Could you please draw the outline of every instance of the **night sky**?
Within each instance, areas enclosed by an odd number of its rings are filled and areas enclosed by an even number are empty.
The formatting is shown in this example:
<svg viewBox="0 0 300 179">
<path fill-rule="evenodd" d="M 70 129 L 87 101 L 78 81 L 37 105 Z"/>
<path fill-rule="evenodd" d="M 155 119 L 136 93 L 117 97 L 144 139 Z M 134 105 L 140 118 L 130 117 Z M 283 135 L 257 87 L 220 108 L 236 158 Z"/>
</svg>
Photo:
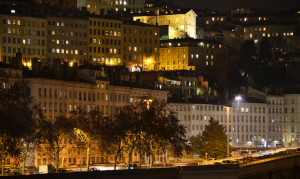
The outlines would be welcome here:
<svg viewBox="0 0 300 179">
<path fill-rule="evenodd" d="M 182 7 L 186 8 L 190 7 L 194 7 L 199 6 L 197 7 L 207 8 L 214 11 L 217 9 L 222 13 L 226 12 L 226 13 L 234 8 L 243 6 L 246 7 L 253 7 L 265 9 L 275 11 L 296 10 L 300 10 L 300 0 L 167 0 L 165 1 L 170 2 L 172 1 L 175 6 L 176 4 L 179 8 Z"/>
</svg>

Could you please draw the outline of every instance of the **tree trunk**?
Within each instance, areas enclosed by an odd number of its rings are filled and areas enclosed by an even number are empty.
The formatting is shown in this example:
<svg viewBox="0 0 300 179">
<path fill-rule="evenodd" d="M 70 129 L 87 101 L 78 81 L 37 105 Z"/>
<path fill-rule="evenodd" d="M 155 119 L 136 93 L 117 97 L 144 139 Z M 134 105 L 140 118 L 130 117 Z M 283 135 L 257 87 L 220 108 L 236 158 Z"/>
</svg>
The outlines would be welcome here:
<svg viewBox="0 0 300 179">
<path fill-rule="evenodd" d="M 5 158 L 2 154 L 2 176 L 4 176 L 4 168 Z"/>
<path fill-rule="evenodd" d="M 140 156 L 140 160 L 139 163 L 141 169 L 141 162 L 142 164 L 141 160 L 142 160 L 141 150 L 141 148 L 139 152 Z"/>
<path fill-rule="evenodd" d="M 90 147 L 88 144 L 87 149 L 87 166 L 86 171 L 89 171 L 90 155 Z"/>
<path fill-rule="evenodd" d="M 129 152 L 128 165 L 128 171 L 130 168 L 130 163 L 133 150 L 134 148 L 134 144 Z"/>
<path fill-rule="evenodd" d="M 26 157 L 28 150 L 28 144 L 25 148 L 25 150 L 23 154 L 23 159 L 22 157 L 23 161 L 22 172 L 23 176 L 25 173 L 25 163 Z"/>
<path fill-rule="evenodd" d="M 60 172 L 59 171 L 59 147 L 57 147 L 56 150 L 56 173 Z"/>
<path fill-rule="evenodd" d="M 116 170 L 116 164 L 118 156 L 118 154 L 116 154 L 115 157 L 114 170 Z"/>
<path fill-rule="evenodd" d="M 153 158 L 153 156 L 154 155 L 150 154 L 150 161 L 149 159 L 150 163 L 150 168 L 152 168 Z"/>
</svg>

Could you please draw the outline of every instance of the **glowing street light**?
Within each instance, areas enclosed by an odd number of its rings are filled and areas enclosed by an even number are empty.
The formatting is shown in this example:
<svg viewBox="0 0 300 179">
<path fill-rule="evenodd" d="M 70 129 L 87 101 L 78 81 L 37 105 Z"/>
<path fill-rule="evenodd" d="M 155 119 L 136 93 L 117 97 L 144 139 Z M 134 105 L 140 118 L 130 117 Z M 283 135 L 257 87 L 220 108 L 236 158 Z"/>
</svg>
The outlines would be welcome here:
<svg viewBox="0 0 300 179">
<path fill-rule="evenodd" d="M 80 171 L 82 171 L 82 141 L 85 141 L 86 136 L 84 132 L 82 130 L 75 128 L 74 129 L 75 133 L 79 138 L 81 142 L 80 155 Z"/>
<path fill-rule="evenodd" d="M 239 140 L 239 128 L 240 130 L 239 122 L 240 118 L 239 120 L 239 112 L 240 110 L 239 105 L 239 101 L 243 98 L 241 98 L 240 94 L 239 96 L 235 97 L 235 101 L 236 99 L 238 102 L 238 131 L 237 129 L 238 133 L 237 137 Z M 238 144 L 238 139 L 237 142 Z"/>
</svg>

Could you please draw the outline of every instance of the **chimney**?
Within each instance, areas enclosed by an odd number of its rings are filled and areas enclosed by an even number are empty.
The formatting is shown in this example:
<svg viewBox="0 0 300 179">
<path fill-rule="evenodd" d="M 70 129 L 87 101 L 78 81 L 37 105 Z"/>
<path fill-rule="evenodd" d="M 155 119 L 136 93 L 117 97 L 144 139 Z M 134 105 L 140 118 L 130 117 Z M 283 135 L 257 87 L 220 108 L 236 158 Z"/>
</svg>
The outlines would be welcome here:
<svg viewBox="0 0 300 179">
<path fill-rule="evenodd" d="M 22 70 L 23 68 L 22 57 L 22 53 L 18 52 L 16 54 L 16 61 L 17 59 L 16 63 L 17 67 L 16 65 L 17 68 Z"/>
<path fill-rule="evenodd" d="M 59 59 L 54 59 L 54 66 L 53 67 L 54 71 L 54 75 L 59 78 L 61 77 L 61 60 Z"/>
<path fill-rule="evenodd" d="M 39 67 L 38 62 L 38 58 L 34 57 L 33 59 L 32 57 L 32 72 L 37 75 L 38 75 Z"/>
<path fill-rule="evenodd" d="M 73 71 L 72 72 L 75 77 L 75 79 L 78 79 L 78 63 L 76 62 L 74 62 L 72 68 Z"/>
<path fill-rule="evenodd" d="M 67 61 L 65 61 L 63 65 L 63 76 L 67 78 L 69 78 L 69 62 Z"/>
<path fill-rule="evenodd" d="M 142 86 L 142 72 L 138 72 L 137 74 L 136 72 L 136 85 L 141 86 Z"/>
<path fill-rule="evenodd" d="M 84 5 L 82 8 L 82 16 L 85 17 L 86 17 L 87 13 L 87 9 Z"/>
<path fill-rule="evenodd" d="M 119 80 L 119 84 L 122 84 L 122 68 L 119 68 L 118 74 L 119 72 L 118 76 Z"/>
</svg>

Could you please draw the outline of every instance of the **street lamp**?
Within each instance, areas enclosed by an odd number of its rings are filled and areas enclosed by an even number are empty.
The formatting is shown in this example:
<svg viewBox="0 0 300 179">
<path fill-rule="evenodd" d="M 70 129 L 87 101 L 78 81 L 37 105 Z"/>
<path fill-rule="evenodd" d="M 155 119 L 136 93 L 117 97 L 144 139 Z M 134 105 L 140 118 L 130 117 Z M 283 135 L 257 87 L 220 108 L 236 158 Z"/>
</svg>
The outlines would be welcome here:
<svg viewBox="0 0 300 179">
<path fill-rule="evenodd" d="M 227 112 L 227 158 L 229 158 L 229 110 L 231 106 L 229 105 L 225 105 Z"/>
<path fill-rule="evenodd" d="M 237 129 L 238 133 L 237 137 L 239 140 L 239 129 L 240 131 L 239 120 L 240 120 L 239 117 L 239 112 L 240 110 L 239 105 L 239 101 L 243 98 L 241 98 L 240 94 L 239 96 L 235 97 L 235 101 L 236 99 L 238 102 L 238 131 Z M 238 139 L 237 142 L 238 144 Z"/>
</svg>

